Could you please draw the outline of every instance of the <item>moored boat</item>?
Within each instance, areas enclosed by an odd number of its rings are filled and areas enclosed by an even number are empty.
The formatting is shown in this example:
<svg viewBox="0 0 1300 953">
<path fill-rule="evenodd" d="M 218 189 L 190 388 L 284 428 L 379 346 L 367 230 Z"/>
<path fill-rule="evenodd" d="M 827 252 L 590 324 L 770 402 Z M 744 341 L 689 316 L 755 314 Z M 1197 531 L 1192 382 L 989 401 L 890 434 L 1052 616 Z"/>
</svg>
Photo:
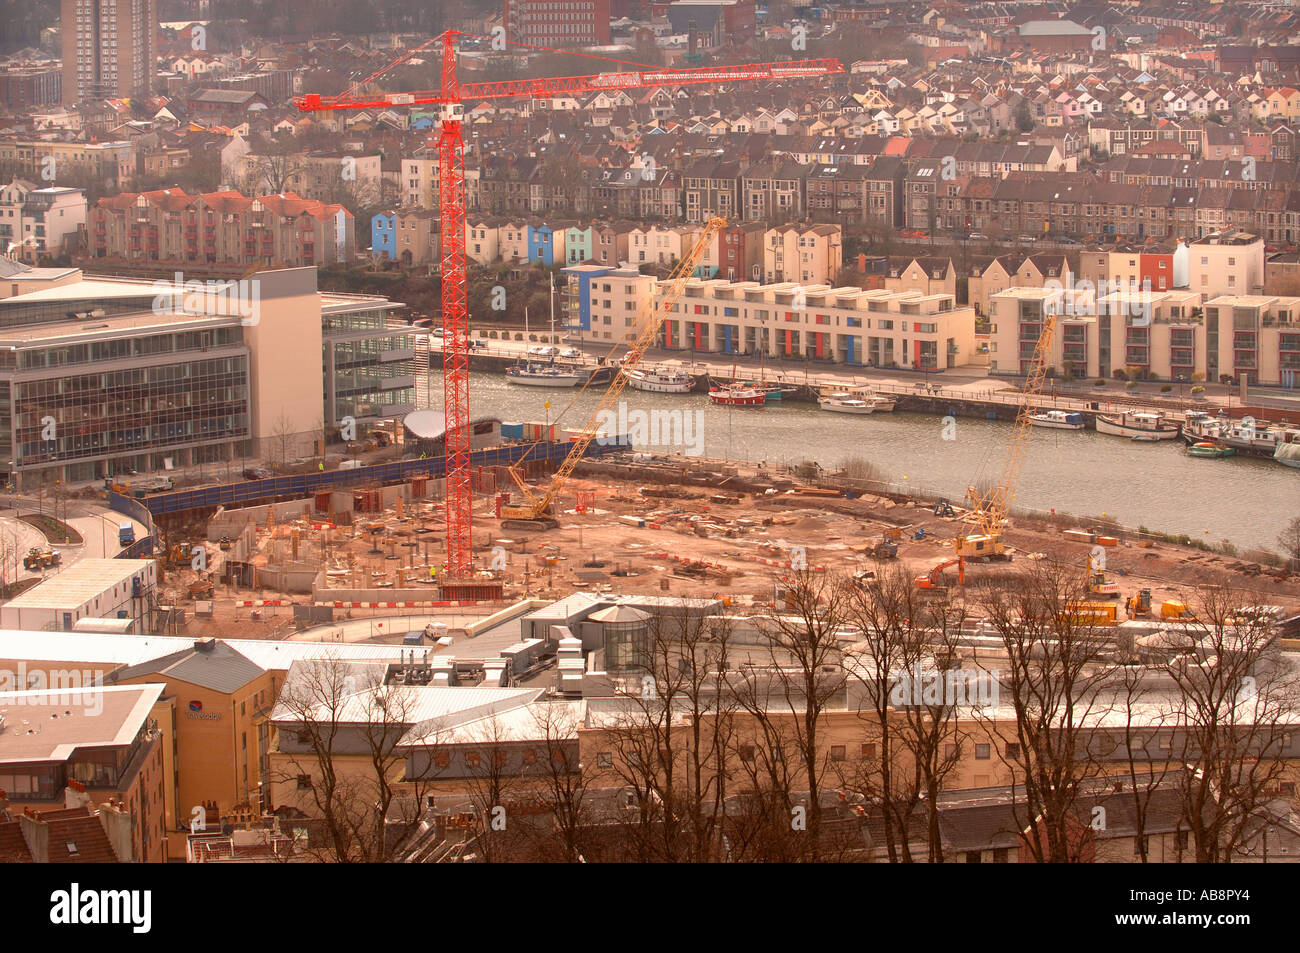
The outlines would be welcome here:
<svg viewBox="0 0 1300 953">
<path fill-rule="evenodd" d="M 1273 456 L 1275 461 L 1292 468 L 1300 468 L 1300 442 L 1292 442 L 1288 443 L 1279 443 L 1275 448 Z"/>
<path fill-rule="evenodd" d="M 713 403 L 730 406 L 765 406 L 766 394 L 760 389 L 733 383 L 729 385 L 711 387 L 708 393 L 709 398 Z"/>
<path fill-rule="evenodd" d="M 870 403 L 864 400 L 851 397 L 845 393 L 837 393 L 820 397 L 818 403 L 821 409 L 833 412 L 866 415 L 873 413 L 874 409 Z"/>
<path fill-rule="evenodd" d="M 1203 458 L 1221 458 L 1234 455 L 1234 449 L 1209 441 L 1200 441 L 1187 447 L 1185 452 L 1189 456 Z"/>
<path fill-rule="evenodd" d="M 1030 416 L 1032 426 L 1056 429 L 1081 430 L 1085 428 L 1085 420 L 1082 414 L 1055 410 L 1051 410 Z"/>
<path fill-rule="evenodd" d="M 870 407 L 872 413 L 888 413 L 894 410 L 896 403 L 894 398 L 871 392 L 871 388 L 864 386 L 841 386 L 837 387 L 829 386 L 825 387 L 818 400 L 829 397 L 862 401 Z"/>
<path fill-rule="evenodd" d="M 512 383 L 529 386 L 550 387 L 570 387 L 578 385 L 581 381 L 581 375 L 572 369 L 554 365 L 529 363 L 513 365 L 506 370 L 507 380 Z"/>
<path fill-rule="evenodd" d="M 1167 420 L 1163 414 L 1156 412 L 1132 412 L 1126 411 L 1118 414 L 1101 414 L 1096 417 L 1096 429 L 1100 433 L 1122 436 L 1135 439 L 1139 437 L 1151 440 L 1168 440 L 1178 438 L 1181 426 L 1176 422 Z"/>
<path fill-rule="evenodd" d="M 630 370 L 625 369 L 621 372 L 626 376 L 631 387 L 643 391 L 661 393 L 689 393 L 694 384 L 693 378 L 683 371 L 670 370 L 662 368 L 634 368 Z"/>
</svg>

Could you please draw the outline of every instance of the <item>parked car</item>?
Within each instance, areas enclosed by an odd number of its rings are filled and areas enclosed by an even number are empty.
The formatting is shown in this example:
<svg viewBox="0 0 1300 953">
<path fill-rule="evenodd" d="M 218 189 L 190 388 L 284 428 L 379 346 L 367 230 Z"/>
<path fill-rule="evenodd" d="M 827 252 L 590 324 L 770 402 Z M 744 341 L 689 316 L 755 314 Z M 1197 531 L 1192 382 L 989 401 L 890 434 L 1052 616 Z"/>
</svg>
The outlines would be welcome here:
<svg viewBox="0 0 1300 953">
<path fill-rule="evenodd" d="M 1021 235 L 1018 239 L 1019 244 L 1032 244 L 1036 241 L 1036 237 L 1031 235 Z"/>
<path fill-rule="evenodd" d="M 527 352 L 528 356 L 539 358 L 553 358 L 559 353 L 557 348 L 550 346 L 536 346 L 528 348 Z"/>
<path fill-rule="evenodd" d="M 1078 246 L 1082 244 L 1079 240 L 1067 237 L 1061 237 L 1056 239 L 1057 244 L 1068 246 Z"/>
<path fill-rule="evenodd" d="M 243 477 L 247 480 L 261 480 L 271 478 L 273 475 L 272 471 L 264 467 L 247 467 L 242 472 Z"/>
<path fill-rule="evenodd" d="M 988 236 L 980 232 L 972 232 L 969 236 L 969 240 L 976 241 L 988 241 Z"/>
<path fill-rule="evenodd" d="M 567 348 L 560 353 L 560 357 L 567 359 L 581 359 L 582 353 L 579 349 L 573 348 Z"/>
<path fill-rule="evenodd" d="M 924 239 L 927 237 L 926 232 L 918 230 L 905 230 L 900 233 L 900 237 L 907 239 Z"/>
</svg>

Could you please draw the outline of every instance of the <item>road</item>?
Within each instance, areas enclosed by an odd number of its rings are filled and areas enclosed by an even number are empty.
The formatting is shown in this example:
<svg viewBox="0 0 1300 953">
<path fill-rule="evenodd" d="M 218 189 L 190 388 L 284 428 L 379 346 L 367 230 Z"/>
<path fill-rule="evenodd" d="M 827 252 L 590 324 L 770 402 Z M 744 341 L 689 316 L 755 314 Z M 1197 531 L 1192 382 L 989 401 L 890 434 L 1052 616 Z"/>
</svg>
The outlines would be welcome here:
<svg viewBox="0 0 1300 953">
<path fill-rule="evenodd" d="M 52 547 L 62 555 L 62 562 L 59 568 L 42 571 L 24 569 L 21 561 L 31 548 L 43 548 L 48 545 L 43 534 L 36 528 L 17 518 L 12 508 L 17 504 L 24 514 L 38 511 L 38 507 L 21 497 L 0 498 L 0 505 L 8 510 L 0 517 L 0 542 L 17 552 L 17 579 L 38 578 L 53 574 L 76 563 L 83 558 L 113 558 L 122 550 L 118 540 L 118 525 L 128 518 L 101 506 L 69 501 L 66 521 L 83 537 L 84 545 L 73 547 L 56 545 Z M 132 519 L 137 540 L 147 534 L 147 527 Z M 48 504 L 42 509 L 48 513 L 50 508 Z"/>
</svg>

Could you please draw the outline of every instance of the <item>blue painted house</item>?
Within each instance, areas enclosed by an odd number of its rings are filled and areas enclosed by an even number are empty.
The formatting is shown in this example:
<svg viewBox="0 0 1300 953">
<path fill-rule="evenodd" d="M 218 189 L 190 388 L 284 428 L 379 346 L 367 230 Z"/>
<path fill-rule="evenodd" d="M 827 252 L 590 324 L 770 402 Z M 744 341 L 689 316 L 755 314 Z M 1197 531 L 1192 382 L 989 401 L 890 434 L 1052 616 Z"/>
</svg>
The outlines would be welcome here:
<svg viewBox="0 0 1300 953">
<path fill-rule="evenodd" d="M 396 212 L 377 213 L 372 219 L 371 244 L 372 256 L 377 257 L 384 256 L 395 261 L 397 257 L 396 224 Z"/>
<path fill-rule="evenodd" d="M 535 226 L 530 224 L 527 229 L 528 255 L 528 263 L 539 262 L 552 267 L 555 263 L 554 235 L 551 228 L 546 225 Z"/>
</svg>

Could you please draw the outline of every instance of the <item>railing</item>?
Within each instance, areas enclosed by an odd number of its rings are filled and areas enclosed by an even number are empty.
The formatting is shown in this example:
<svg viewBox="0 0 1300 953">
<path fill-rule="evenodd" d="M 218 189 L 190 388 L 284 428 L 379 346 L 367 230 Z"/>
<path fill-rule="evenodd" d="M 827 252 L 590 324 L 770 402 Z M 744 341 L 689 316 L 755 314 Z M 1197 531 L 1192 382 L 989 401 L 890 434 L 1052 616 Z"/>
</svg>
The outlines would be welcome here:
<svg viewBox="0 0 1300 953">
<path fill-rule="evenodd" d="M 417 477 L 445 477 L 445 456 L 423 459 L 411 459 L 353 469 L 310 473 L 159 494 L 145 498 L 142 503 L 153 514 L 157 515 L 279 497 L 308 497 L 319 491 L 380 484 L 384 485 L 402 482 Z M 511 466 L 524 459 L 559 463 L 569 454 L 572 444 L 567 442 L 544 442 L 535 447 L 530 444 L 514 444 L 474 451 L 471 456 L 472 467 L 492 467 Z M 585 455 L 592 456 L 617 450 L 615 444 L 601 445 L 593 442 Z"/>
</svg>

